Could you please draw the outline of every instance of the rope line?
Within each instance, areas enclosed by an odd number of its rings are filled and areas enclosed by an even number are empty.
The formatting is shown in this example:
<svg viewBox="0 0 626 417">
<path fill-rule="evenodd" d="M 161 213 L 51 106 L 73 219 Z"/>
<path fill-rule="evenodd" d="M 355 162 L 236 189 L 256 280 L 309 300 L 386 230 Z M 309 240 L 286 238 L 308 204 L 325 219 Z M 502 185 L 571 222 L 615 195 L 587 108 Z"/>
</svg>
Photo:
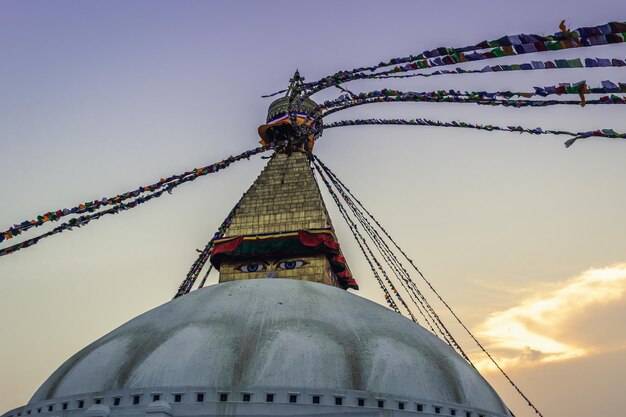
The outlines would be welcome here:
<svg viewBox="0 0 626 417">
<path fill-rule="evenodd" d="M 557 59 L 553 60 L 525 62 L 520 64 L 510 64 L 488 65 L 480 69 L 466 69 L 459 67 L 452 69 L 437 69 L 433 72 L 427 73 L 422 72 L 398 74 L 363 74 L 363 79 L 372 79 L 376 80 L 389 79 L 399 79 L 419 77 L 429 78 L 434 76 L 449 75 L 478 74 L 486 74 L 496 72 L 521 71 L 533 71 L 567 69 L 581 69 L 615 67 L 626 67 L 626 60 L 618 58 L 578 58 L 571 59 Z M 260 96 L 263 98 L 268 98 L 286 92 L 287 88 L 271 94 Z M 342 88 L 337 85 L 336 88 Z"/>
<path fill-rule="evenodd" d="M 383 257 L 387 256 L 390 260 L 390 264 L 393 263 L 393 258 L 399 267 L 397 276 L 405 289 L 410 295 L 412 290 L 421 299 L 420 303 L 423 302 L 429 314 L 435 323 L 444 340 L 453 347 L 473 366 L 474 366 L 469 358 L 427 300 L 410 277 L 409 273 L 402 265 L 386 243 L 365 217 L 362 212 L 354 203 L 342 188 L 341 184 L 336 177 L 321 161 L 318 157 L 314 156 L 315 161 L 319 164 L 334 184 L 333 184 L 340 194 L 351 208 L 363 226 L 377 246 Z M 409 287 L 404 286 L 403 280 Z M 416 307 L 419 307 L 416 302 Z M 404 274 L 399 271 L 402 270 Z"/>
<path fill-rule="evenodd" d="M 341 71 L 311 83 L 303 84 L 310 96 L 324 89 L 355 80 L 368 78 L 374 71 L 394 65 L 392 69 L 375 73 L 379 75 L 388 75 L 464 63 L 539 52 L 552 51 L 575 48 L 589 47 L 624 42 L 625 22 L 611 22 L 606 24 L 590 28 L 580 28 L 570 31 L 563 26 L 560 31 L 551 36 L 529 35 L 509 35 L 493 41 L 484 41 L 471 47 L 455 48 L 437 48 L 433 50 L 424 52 L 416 56 L 410 55 L 405 57 L 397 58 L 368 67 L 362 67 L 347 71 Z M 483 52 L 464 53 L 479 50 L 487 50 Z"/>
<path fill-rule="evenodd" d="M 374 276 L 383 292 L 385 300 L 390 307 L 397 313 L 401 313 L 398 307 L 378 272 L 374 266 L 374 262 L 369 257 L 375 258 L 372 252 L 369 248 L 366 241 L 358 229 L 357 225 L 354 223 L 330 185 L 319 169 L 318 170 L 320 176 L 337 206 L 341 215 L 346 222 L 361 251 L 366 259 Z"/>
<path fill-rule="evenodd" d="M 473 124 L 458 121 L 448 122 L 435 121 L 421 118 L 407 120 L 405 119 L 360 119 L 339 121 L 324 125 L 324 129 L 328 129 L 338 127 L 368 125 L 397 125 L 420 126 L 463 128 L 490 131 L 499 131 L 514 132 L 541 135 L 547 134 L 571 136 L 573 138 L 564 142 L 566 147 L 571 146 L 575 141 L 592 137 L 596 137 L 616 139 L 626 139 L 626 133 L 620 133 L 610 129 L 605 129 L 593 131 L 575 132 L 537 128 L 532 129 L 519 126 L 504 126 Z"/>
<path fill-rule="evenodd" d="M 542 414 L 500 366 L 493 357 L 479 341 L 439 293 L 421 271 L 396 242 L 386 230 L 378 221 L 364 206 L 354 195 L 344 183 L 340 181 L 334 173 L 321 162 L 318 157 L 317 161 L 329 171 L 337 181 L 368 215 L 374 221 L 396 248 L 411 265 L 430 289 L 451 314 L 494 365 L 528 404 L 540 417 L 544 417 Z"/>
<path fill-rule="evenodd" d="M 513 107 L 517 108 L 528 107 L 543 107 L 557 105 L 601 105 L 626 104 L 626 99 L 612 93 L 626 92 L 626 84 L 621 83 L 621 88 L 607 79 L 606 83 L 617 88 L 589 88 L 585 81 L 570 85 L 551 86 L 542 88 L 536 87 L 534 92 L 523 92 L 501 91 L 494 92 L 478 91 L 467 91 L 443 90 L 424 92 L 402 91 L 386 89 L 357 94 L 344 94 L 335 99 L 325 101 L 317 107 L 324 112 L 323 117 L 341 110 L 361 105 L 385 102 L 417 102 L 440 103 L 463 103 L 483 105 Z M 575 94 L 579 96 L 580 100 L 557 100 L 551 99 L 545 100 L 529 99 L 536 96 L 545 97 L 565 94 Z M 590 100 L 586 99 L 585 94 L 608 94 L 612 95 Z M 522 99 L 512 97 L 516 96 L 526 97 Z"/>
<path fill-rule="evenodd" d="M 121 203 L 109 208 L 93 214 L 85 215 L 72 219 L 59 225 L 52 230 L 45 233 L 10 246 L 0 249 L 0 256 L 4 256 L 18 251 L 22 249 L 27 248 L 36 244 L 42 239 L 52 236 L 67 230 L 71 231 L 75 228 L 83 227 L 92 221 L 100 218 L 105 215 L 118 213 L 133 208 L 150 200 L 159 197 L 165 192 L 171 191 L 171 188 L 166 188 L 143 197 L 138 198 L 126 203 Z"/>
<path fill-rule="evenodd" d="M 451 70 L 443 69 L 428 73 L 421 72 L 409 74 L 403 74 L 399 75 L 395 74 L 386 75 L 372 74 L 365 77 L 367 79 L 397 79 L 420 77 L 428 77 L 444 75 L 483 74 L 495 72 L 522 71 L 531 71 L 561 69 L 581 69 L 605 67 L 625 67 L 626 63 L 623 59 L 615 58 L 585 58 L 583 62 L 581 58 L 576 58 L 572 59 L 557 59 L 553 61 L 533 61 L 520 64 L 506 64 L 487 66 L 480 69 L 465 69 L 458 67 Z"/>
<path fill-rule="evenodd" d="M 335 188 L 337 190 L 361 225 L 368 235 L 383 257 L 383 258 L 390 267 L 409 295 L 411 299 L 415 304 L 425 321 L 430 327 L 433 333 L 437 334 L 424 312 L 420 308 L 413 296 L 413 294 L 409 289 L 405 287 L 400 274 L 392 259 L 384 248 L 379 242 L 375 233 L 374 234 L 362 215 L 351 203 L 345 196 L 341 189 L 336 184 L 331 176 L 325 171 L 326 174 Z M 314 163 L 318 163 L 316 155 L 314 156 Z M 319 172 L 321 165 L 316 167 Z M 443 337 L 445 338 L 445 334 L 441 332 Z M 390 256 L 394 256 L 392 252 Z M 407 310 L 411 310 L 407 306 Z M 451 343 L 446 340 L 449 344 Z"/>
<path fill-rule="evenodd" d="M 417 297 L 417 302 L 411 290 L 406 287 L 400 274 L 393 262 L 391 258 L 377 240 L 376 235 L 369 230 L 359 213 L 353 209 L 343 195 L 342 196 L 350 208 L 354 215 L 359 221 L 383 257 L 387 264 L 392 270 L 402 285 L 409 295 L 410 298 L 416 306 L 427 324 L 435 335 L 438 330 L 442 338 L 451 346 L 451 343 L 446 336 L 446 335 L 437 324 L 436 320 L 432 317 L 428 318 L 430 315 L 426 307 L 422 305 L 423 309 L 427 312 L 423 312 L 419 305 L 423 302 Z M 335 187 L 341 195 L 341 190 L 333 183 Z M 433 327 L 433 323 L 438 328 L 436 331 Z"/>
<path fill-rule="evenodd" d="M 333 179 L 329 172 L 325 171 L 333 184 L 346 203 L 351 209 L 354 214 L 368 234 L 381 254 L 396 276 L 411 297 L 413 294 L 410 289 L 406 288 L 404 284 L 407 280 L 402 275 L 397 265 L 397 259 L 385 243 L 371 226 L 360 210 L 353 204 L 343 191 Z M 437 320 L 433 317 L 431 317 L 443 338 L 448 344 L 451 344 L 447 337 L 445 332 L 438 326 Z M 314 157 L 318 163 L 319 163 L 319 159 Z M 426 300 L 425 304 L 429 304 Z M 419 308 L 419 304 L 415 306 Z M 434 329 L 432 333 L 436 333 Z M 422 301 L 418 298 L 421 304 Z"/>
<path fill-rule="evenodd" d="M 212 263 L 207 270 L 200 283 L 198 288 L 203 288 L 206 281 L 213 268 L 213 267 Z"/>
<path fill-rule="evenodd" d="M 207 243 L 196 260 L 191 266 L 186 276 L 180 285 L 173 299 L 175 299 L 190 292 L 195 282 L 204 266 L 210 257 L 211 250 L 213 249 L 215 240 L 223 237 L 231 223 L 234 216 L 240 206 L 243 196 L 231 210 L 212 237 Z M 211 264 L 205 275 L 201 282 L 200 287 L 203 287 L 212 268 Z"/>
<path fill-rule="evenodd" d="M 617 96 L 604 100 L 600 99 L 596 100 L 552 100 L 500 99 L 474 98 L 454 96 L 408 96 L 404 97 L 386 97 L 373 99 L 355 100 L 334 107 L 329 110 L 325 111 L 322 117 L 326 117 L 337 112 L 362 105 L 381 103 L 415 102 L 430 103 L 451 103 L 470 104 L 519 108 L 532 107 L 544 107 L 556 105 L 574 105 L 583 107 L 586 105 L 605 105 L 626 104 L 626 100 Z"/>
<path fill-rule="evenodd" d="M 100 200 L 96 200 L 79 204 L 71 209 L 66 208 L 45 213 L 32 220 L 26 220 L 0 233 L 0 242 L 10 239 L 34 227 L 38 227 L 49 221 L 58 221 L 61 217 L 89 212 L 93 212 L 103 207 L 110 206 L 116 207 L 126 200 L 135 198 L 134 202 L 139 202 L 134 205 L 127 205 L 126 208 L 132 208 L 155 197 L 156 191 L 165 189 L 169 194 L 173 189 L 186 182 L 192 181 L 199 177 L 218 172 L 236 162 L 266 151 L 274 147 L 270 145 L 249 150 L 215 163 L 166 178 L 162 178 L 157 182 L 147 186 L 143 186 L 131 191 L 109 198 L 104 197 Z M 107 214 L 112 213 L 110 210 L 106 210 Z M 164 193 L 159 192 L 157 197 Z M 0 252 L 0 256 L 5 253 Z"/>
</svg>

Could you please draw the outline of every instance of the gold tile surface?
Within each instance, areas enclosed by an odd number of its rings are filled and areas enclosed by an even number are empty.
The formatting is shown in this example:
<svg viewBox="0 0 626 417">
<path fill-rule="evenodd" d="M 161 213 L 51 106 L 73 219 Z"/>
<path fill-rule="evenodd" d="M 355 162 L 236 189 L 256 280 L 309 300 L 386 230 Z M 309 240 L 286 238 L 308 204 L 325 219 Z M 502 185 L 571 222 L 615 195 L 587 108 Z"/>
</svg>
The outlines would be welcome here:
<svg viewBox="0 0 626 417">
<path fill-rule="evenodd" d="M 301 152 L 294 152 L 290 155 L 283 153 L 276 153 L 244 196 L 231 224 L 227 230 L 225 236 L 232 236 L 251 235 L 308 229 L 332 227 L 330 221 L 312 172 L 306 155 Z"/>
<path fill-rule="evenodd" d="M 305 153 L 295 151 L 289 155 L 285 153 L 275 153 L 248 191 L 244 195 L 224 236 L 230 237 L 294 231 L 308 229 L 333 228 L 307 157 Z M 284 270 L 278 267 L 279 259 L 258 259 L 253 261 L 265 264 L 265 268 L 259 272 L 242 272 L 241 267 L 252 260 L 225 260 L 220 267 L 220 282 L 244 279 L 266 278 L 272 276 L 327 283 L 336 286 L 330 264 L 325 255 L 321 254 L 312 256 L 296 258 L 303 261 L 304 265 L 298 269 Z"/>
</svg>

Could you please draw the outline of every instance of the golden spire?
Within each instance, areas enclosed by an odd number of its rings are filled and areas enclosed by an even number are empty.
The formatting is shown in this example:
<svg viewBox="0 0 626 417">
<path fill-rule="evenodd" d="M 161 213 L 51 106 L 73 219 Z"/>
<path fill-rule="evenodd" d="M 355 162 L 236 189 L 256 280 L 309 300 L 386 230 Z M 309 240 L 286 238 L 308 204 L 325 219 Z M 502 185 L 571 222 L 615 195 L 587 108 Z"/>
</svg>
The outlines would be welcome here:
<svg viewBox="0 0 626 417">
<path fill-rule="evenodd" d="M 274 278 L 287 278 L 319 282 L 343 288 L 357 288 L 343 257 L 331 222 L 311 167 L 307 147 L 297 143 L 276 151 L 262 172 L 241 200 L 222 239 L 217 240 L 211 256 L 211 261 L 220 271 L 219 282 L 243 279 Z M 276 125 L 271 122 L 285 115 L 288 96 L 274 101 L 270 106 L 264 132 L 270 134 L 262 140 L 273 141 L 286 140 L 290 144 L 295 133 L 294 129 L 272 130 Z M 317 105 L 308 98 L 307 109 L 312 111 Z M 290 128 L 290 122 L 278 125 Z M 291 134 L 285 139 L 284 134 Z"/>
</svg>

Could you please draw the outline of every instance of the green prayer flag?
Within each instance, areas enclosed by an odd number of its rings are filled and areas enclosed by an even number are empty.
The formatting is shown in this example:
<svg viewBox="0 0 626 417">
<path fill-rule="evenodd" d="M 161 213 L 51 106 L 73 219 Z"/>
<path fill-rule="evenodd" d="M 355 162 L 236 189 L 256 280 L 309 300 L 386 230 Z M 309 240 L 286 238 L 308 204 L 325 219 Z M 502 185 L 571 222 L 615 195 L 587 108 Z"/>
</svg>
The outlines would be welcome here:
<svg viewBox="0 0 626 417">
<path fill-rule="evenodd" d="M 574 58 L 576 59 L 571 59 L 567 60 L 569 68 L 583 68 L 583 65 L 580 58 Z"/>
<path fill-rule="evenodd" d="M 552 42 L 546 42 L 546 46 L 548 50 L 561 50 L 562 48 L 562 46 L 559 41 L 556 41 Z"/>
<path fill-rule="evenodd" d="M 502 57 L 506 55 L 504 51 L 500 48 L 496 48 L 491 51 L 494 55 L 498 57 Z"/>
</svg>

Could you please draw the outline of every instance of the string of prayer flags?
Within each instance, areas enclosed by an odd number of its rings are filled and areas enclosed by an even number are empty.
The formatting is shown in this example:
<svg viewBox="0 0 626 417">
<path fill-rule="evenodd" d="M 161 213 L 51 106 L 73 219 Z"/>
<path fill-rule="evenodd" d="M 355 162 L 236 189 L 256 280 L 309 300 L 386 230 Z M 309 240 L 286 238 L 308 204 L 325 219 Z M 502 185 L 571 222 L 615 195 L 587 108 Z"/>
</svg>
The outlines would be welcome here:
<svg viewBox="0 0 626 417">
<path fill-rule="evenodd" d="M 494 48 L 507 48 L 492 52 L 497 55 L 504 55 L 511 54 L 511 47 L 518 52 L 538 52 L 542 50 L 556 50 L 564 48 L 560 41 L 578 40 L 583 46 L 586 42 L 590 44 L 603 42 L 602 37 L 623 34 L 626 30 L 626 22 L 612 22 L 600 26 L 577 29 L 566 34 L 562 30 L 551 36 L 529 35 L 522 34 L 505 36 L 495 40 L 481 42 L 475 45 L 459 48 L 440 47 L 423 53 L 413 57 L 396 58 L 379 64 L 374 67 L 359 68 L 353 71 L 358 72 L 366 70 L 372 71 L 378 68 L 424 59 L 451 56 L 473 51 Z M 619 40 L 612 36 L 604 40 L 608 43 L 618 43 Z M 470 61 L 474 59 L 471 54 L 466 54 L 465 58 Z"/>
<path fill-rule="evenodd" d="M 110 198 L 104 197 L 98 200 L 88 201 L 77 205 L 69 209 L 65 208 L 44 213 L 33 219 L 23 221 L 0 233 L 0 242 L 10 239 L 31 228 L 40 226 L 49 221 L 56 221 L 65 216 L 76 214 L 89 213 L 93 212 L 103 207 L 116 205 L 126 200 L 138 197 L 141 195 L 159 190 L 170 185 L 178 186 L 181 180 L 187 178 L 192 179 L 212 173 L 217 172 L 227 167 L 234 162 L 244 159 L 248 159 L 252 156 L 269 150 L 273 146 L 265 146 L 246 151 L 236 156 L 231 156 L 221 161 L 199 168 L 165 178 L 161 178 L 158 182 L 145 186 L 140 187 L 134 190 Z M 169 187 L 170 191 L 175 187 Z"/>
<path fill-rule="evenodd" d="M 85 215 L 70 219 L 68 222 L 63 223 L 52 230 L 43 234 L 16 244 L 0 249 L 0 256 L 7 255 L 37 244 L 40 240 L 67 230 L 72 230 L 86 225 L 93 220 L 96 220 L 107 214 L 115 214 L 133 208 L 154 198 L 158 198 L 165 192 L 171 190 L 168 188 L 157 191 L 150 195 L 144 197 L 140 197 L 127 203 L 121 203 L 102 211 L 92 214 Z"/>
<path fill-rule="evenodd" d="M 527 35 L 518 35 L 506 36 L 494 41 L 485 41 L 469 47 L 459 48 L 437 48 L 417 55 L 398 58 L 369 67 L 362 67 L 347 71 L 340 71 L 331 76 L 325 77 L 315 82 L 302 84 L 309 95 L 331 86 L 351 81 L 370 77 L 376 70 L 391 66 L 395 66 L 391 69 L 375 73 L 379 76 L 430 68 L 503 57 L 527 54 L 536 52 L 555 51 L 566 49 L 604 45 L 624 42 L 626 30 L 626 22 L 611 22 L 604 25 L 586 28 L 581 28 L 565 33 L 561 31 L 551 36 Z M 562 68 L 579 68 L 583 63 L 576 60 L 558 60 Z"/>
<path fill-rule="evenodd" d="M 277 147 L 273 145 L 268 145 L 249 150 L 235 156 L 231 156 L 219 162 L 189 171 L 185 173 L 160 180 L 155 186 L 140 187 L 143 191 L 136 190 L 129 193 L 125 193 L 110 199 L 102 199 L 98 205 L 94 202 L 81 204 L 72 209 L 65 209 L 47 213 L 34 220 L 25 221 L 0 234 L 0 242 L 10 239 L 33 227 L 39 226 L 49 221 L 55 221 L 69 214 L 94 213 L 73 218 L 48 232 L 14 245 L 0 249 L 0 257 L 35 244 L 46 237 L 82 226 L 107 214 L 115 214 L 135 207 L 160 196 L 165 192 L 171 193 L 173 189 L 184 183 L 192 181 L 200 177 L 216 172 L 227 167 L 233 163 Z M 106 206 L 112 207 L 101 211 L 96 211 Z M 130 198 L 135 198 L 128 202 L 124 202 Z"/>
<path fill-rule="evenodd" d="M 532 403 L 493 358 L 493 357 L 478 340 L 449 305 L 441 296 L 431 283 L 417 267 L 402 249 L 398 246 L 394 240 L 371 214 L 339 179 L 323 165 L 319 158 L 314 157 L 314 159 L 325 171 L 335 187 L 341 194 L 348 205 L 355 207 L 358 205 L 362 210 L 361 217 L 366 221 L 361 225 L 370 224 L 364 213 L 374 222 L 393 244 L 396 248 L 411 265 L 434 294 L 448 310 L 461 326 L 474 341 L 477 345 L 489 358 L 496 367 L 506 377 L 509 382 L 536 412 L 541 417 L 543 416 Z M 419 289 L 416 284 L 407 273 L 406 277 L 410 287 L 409 296 L 412 292 L 423 300 L 422 306 L 427 314 L 423 314 L 422 309 L 416 304 L 420 312 L 431 329 L 433 334 L 437 334 L 427 318 L 428 315 L 438 329 L 443 340 L 455 348 L 469 363 L 473 365 L 471 361 L 446 326 Z M 396 257 L 397 266 L 407 272 Z M 342 188 L 346 190 L 347 194 L 341 192 Z"/>
<path fill-rule="evenodd" d="M 538 87 L 534 87 L 536 94 L 541 96 L 569 94 L 579 94 L 582 92 L 590 94 L 626 93 L 626 83 L 615 83 L 608 80 L 603 80 L 600 87 L 589 88 L 584 81 L 572 84 L 568 83 L 562 83 L 557 86 L 552 86 L 540 88 Z"/>
<path fill-rule="evenodd" d="M 513 92 L 509 91 L 487 92 L 483 91 L 473 92 L 463 92 L 452 90 L 443 90 L 427 92 L 408 92 L 386 89 L 357 94 L 343 94 L 336 99 L 323 102 L 319 107 L 323 112 L 324 117 L 339 111 L 361 105 L 385 102 L 434 102 L 457 103 L 472 103 L 480 105 L 502 106 L 519 108 L 524 107 L 541 107 L 557 105 L 614 104 L 626 104 L 626 99 L 614 94 L 587 101 L 583 94 L 594 93 L 606 93 L 610 91 L 620 91 L 622 84 L 618 86 L 610 81 L 604 82 L 602 87 L 589 89 L 584 81 L 576 84 L 564 84 L 557 86 L 551 86 L 542 88 L 536 87 L 534 92 Z M 580 100 L 538 100 L 530 98 L 537 96 L 544 97 L 564 94 L 579 94 Z M 514 99 L 515 96 L 524 97 L 519 99 Z"/>
<path fill-rule="evenodd" d="M 241 198 L 229 213 L 213 236 L 205 246 L 196 260 L 191 266 L 185 278 L 179 287 L 173 298 L 177 298 L 190 292 L 196 280 L 207 261 L 208 261 L 216 239 L 223 237 L 231 223 L 236 211 L 240 206 L 243 197 Z"/>
<path fill-rule="evenodd" d="M 358 229 L 357 226 L 351 218 L 327 179 L 318 165 L 314 163 L 314 166 L 336 204 L 342 217 L 343 217 L 347 224 L 364 257 L 369 265 L 373 275 L 377 281 L 380 288 L 383 292 L 385 300 L 389 307 L 398 313 L 402 313 L 400 310 L 380 276 L 377 269 L 374 265 L 374 261 L 380 266 L 365 239 Z M 386 279 L 390 282 L 387 276 L 385 275 Z M 380 271 L 384 274 L 384 269 Z"/>
<path fill-rule="evenodd" d="M 503 64 L 490 66 L 486 66 L 481 69 L 465 69 L 458 67 L 451 70 L 442 69 L 429 73 L 420 72 L 416 73 L 399 75 L 395 74 L 382 75 L 380 74 L 368 74 L 363 77 L 369 79 L 409 78 L 416 77 L 429 77 L 441 75 L 476 74 L 496 72 L 519 71 L 529 71 L 553 69 L 576 68 L 618 67 L 626 67 L 626 60 L 615 58 L 611 59 L 605 58 L 587 58 L 583 61 L 579 58 L 573 59 L 565 59 L 550 61 L 533 61 L 520 64 Z"/>
<path fill-rule="evenodd" d="M 446 122 L 436 121 L 420 118 L 407 120 L 405 119 L 366 119 L 346 120 L 335 122 L 325 125 L 325 129 L 348 126 L 371 125 L 402 125 L 425 126 L 440 127 L 463 128 L 490 131 L 502 131 L 524 133 L 539 135 L 545 134 L 570 136 L 573 137 L 565 142 L 565 146 L 568 147 L 578 140 L 593 137 L 619 139 L 626 139 L 626 133 L 621 133 L 617 132 L 612 129 L 604 129 L 582 132 L 575 132 L 560 130 L 554 130 L 538 128 L 531 129 L 520 126 L 504 126 L 473 124 L 464 122 Z"/>
<path fill-rule="evenodd" d="M 458 344 L 422 293 L 411 279 L 408 273 L 401 264 L 396 256 L 386 243 L 380 234 L 367 219 L 365 212 L 378 225 L 381 230 L 385 231 L 365 209 L 361 210 L 355 203 L 356 199 L 349 196 L 349 191 L 323 163 L 318 158 L 314 156 L 314 163 L 317 163 L 316 169 L 324 171 L 335 188 L 344 200 L 358 221 L 366 232 L 370 237 L 372 242 L 377 248 L 383 259 L 393 272 L 403 288 L 407 291 L 409 297 L 435 335 L 437 333 L 431 324 L 431 321 L 438 330 L 442 338 L 449 344 L 457 349 L 461 355 L 469 361 L 463 350 Z M 403 300 L 401 296 L 392 284 L 390 284 L 393 292 L 403 305 L 413 320 L 417 321 L 408 306 Z"/>
</svg>

